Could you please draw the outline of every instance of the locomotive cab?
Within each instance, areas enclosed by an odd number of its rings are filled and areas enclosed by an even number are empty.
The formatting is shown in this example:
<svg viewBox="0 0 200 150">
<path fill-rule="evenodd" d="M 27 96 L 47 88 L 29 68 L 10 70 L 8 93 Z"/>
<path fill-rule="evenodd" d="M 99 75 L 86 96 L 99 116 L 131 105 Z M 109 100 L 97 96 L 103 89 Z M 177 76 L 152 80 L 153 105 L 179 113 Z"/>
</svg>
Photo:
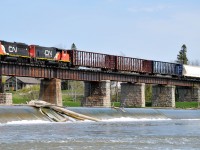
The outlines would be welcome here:
<svg viewBox="0 0 200 150">
<path fill-rule="evenodd" d="M 67 51 L 65 50 L 57 49 L 57 52 L 54 58 L 54 60 L 55 60 L 63 62 L 70 62 L 69 57 L 69 55 Z"/>
<path fill-rule="evenodd" d="M 57 50 L 57 52 L 54 58 L 54 60 L 59 62 L 59 66 L 62 67 L 66 67 L 70 66 L 70 60 L 69 53 L 65 50 L 60 49 L 56 48 Z"/>
</svg>

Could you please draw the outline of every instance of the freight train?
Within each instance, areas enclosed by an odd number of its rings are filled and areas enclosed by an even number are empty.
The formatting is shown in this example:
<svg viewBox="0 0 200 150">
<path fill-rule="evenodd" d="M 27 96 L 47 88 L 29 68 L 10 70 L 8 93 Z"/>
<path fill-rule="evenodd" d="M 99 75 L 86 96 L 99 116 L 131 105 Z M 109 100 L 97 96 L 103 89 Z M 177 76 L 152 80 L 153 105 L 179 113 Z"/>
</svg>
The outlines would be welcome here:
<svg viewBox="0 0 200 150">
<path fill-rule="evenodd" d="M 196 66 L 182 65 L 184 64 L 166 62 L 149 60 L 135 58 L 120 56 L 111 55 L 91 52 L 76 50 L 69 50 L 61 49 L 53 47 L 45 47 L 37 45 L 28 45 L 23 43 L 0 41 L 0 57 L 1 61 L 22 63 L 42 65 L 49 66 L 53 66 L 69 68 L 81 67 L 102 69 L 102 71 L 125 72 L 132 72 L 140 74 L 159 75 L 167 75 L 179 77 L 189 77 L 200 78 L 200 67 Z"/>
</svg>

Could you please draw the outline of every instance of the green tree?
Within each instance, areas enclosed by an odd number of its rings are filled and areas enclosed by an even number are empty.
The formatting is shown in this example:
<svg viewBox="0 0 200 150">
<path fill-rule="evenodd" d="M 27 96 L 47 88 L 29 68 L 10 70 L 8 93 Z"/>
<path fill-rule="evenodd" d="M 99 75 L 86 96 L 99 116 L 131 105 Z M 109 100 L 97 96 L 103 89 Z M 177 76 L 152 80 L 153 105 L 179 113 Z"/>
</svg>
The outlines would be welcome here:
<svg viewBox="0 0 200 150">
<path fill-rule="evenodd" d="M 76 50 L 77 49 L 75 44 L 73 43 L 71 46 L 72 51 L 73 50 Z"/>
<path fill-rule="evenodd" d="M 187 48 L 185 44 L 183 44 L 180 51 L 179 50 L 179 54 L 177 56 L 177 62 L 183 64 L 188 64 L 188 61 L 186 53 L 187 53 Z"/>
<path fill-rule="evenodd" d="M 148 102 L 150 102 L 152 97 L 152 85 L 150 84 L 146 84 L 145 87 L 145 100 Z"/>
</svg>

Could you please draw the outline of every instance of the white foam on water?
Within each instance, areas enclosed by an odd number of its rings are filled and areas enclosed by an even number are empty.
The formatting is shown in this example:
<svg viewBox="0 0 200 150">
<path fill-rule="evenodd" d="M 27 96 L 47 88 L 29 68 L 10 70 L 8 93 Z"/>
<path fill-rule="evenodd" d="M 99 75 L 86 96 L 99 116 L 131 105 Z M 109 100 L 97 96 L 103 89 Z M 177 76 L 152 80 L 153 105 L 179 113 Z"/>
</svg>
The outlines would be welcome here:
<svg viewBox="0 0 200 150">
<path fill-rule="evenodd" d="M 38 120 L 21 120 L 19 121 L 13 121 L 5 123 L 6 124 L 10 125 L 13 124 L 35 124 L 46 123 L 50 123 L 50 121 Z"/>
<path fill-rule="evenodd" d="M 179 119 L 182 120 L 200 120 L 200 118 L 196 118 L 194 119 Z"/>
<path fill-rule="evenodd" d="M 122 122 L 137 121 L 157 121 L 168 120 L 172 120 L 169 118 L 137 118 L 125 117 L 121 117 L 119 118 L 105 119 L 101 120 L 103 121 L 114 122 Z"/>
</svg>

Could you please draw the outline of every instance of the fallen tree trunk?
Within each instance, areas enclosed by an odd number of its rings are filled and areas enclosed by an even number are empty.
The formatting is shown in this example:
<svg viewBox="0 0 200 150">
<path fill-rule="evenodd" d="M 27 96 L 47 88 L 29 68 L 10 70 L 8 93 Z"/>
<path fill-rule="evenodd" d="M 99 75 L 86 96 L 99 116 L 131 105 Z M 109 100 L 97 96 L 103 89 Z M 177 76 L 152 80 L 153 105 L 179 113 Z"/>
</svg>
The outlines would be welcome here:
<svg viewBox="0 0 200 150">
<path fill-rule="evenodd" d="M 61 113 L 67 114 L 66 115 L 71 117 L 74 118 L 78 119 L 79 120 L 90 120 L 95 121 L 99 121 L 101 120 L 92 117 L 81 114 L 68 110 L 61 107 L 55 106 L 51 105 L 53 106 L 47 106 L 50 108 Z"/>
<path fill-rule="evenodd" d="M 66 109 L 62 107 L 51 104 L 44 101 L 37 100 L 33 100 L 29 102 L 29 105 L 39 108 L 46 108 L 54 110 L 56 112 L 60 112 L 58 113 L 64 114 L 72 118 L 74 118 L 78 120 L 85 120 L 100 121 L 99 119 L 88 116 L 74 112 Z M 54 114 L 52 117 L 52 114 L 48 113 L 44 110 L 43 109 L 43 113 L 45 113 L 45 115 L 50 115 L 49 117 L 53 118 L 56 122 L 58 120 L 56 119 Z"/>
</svg>

